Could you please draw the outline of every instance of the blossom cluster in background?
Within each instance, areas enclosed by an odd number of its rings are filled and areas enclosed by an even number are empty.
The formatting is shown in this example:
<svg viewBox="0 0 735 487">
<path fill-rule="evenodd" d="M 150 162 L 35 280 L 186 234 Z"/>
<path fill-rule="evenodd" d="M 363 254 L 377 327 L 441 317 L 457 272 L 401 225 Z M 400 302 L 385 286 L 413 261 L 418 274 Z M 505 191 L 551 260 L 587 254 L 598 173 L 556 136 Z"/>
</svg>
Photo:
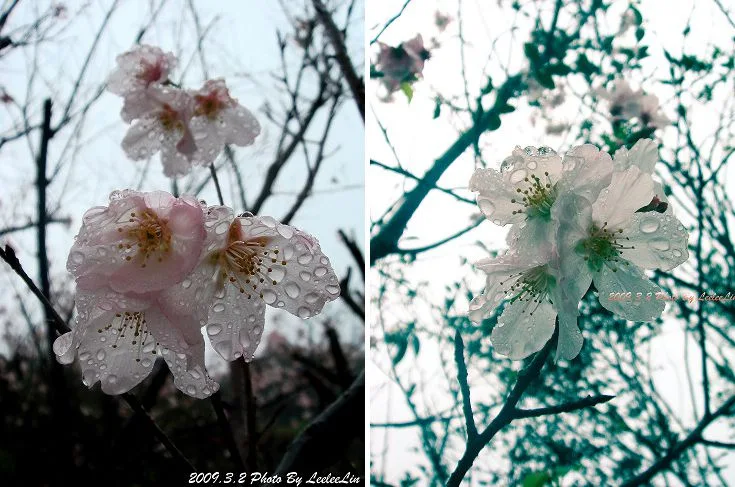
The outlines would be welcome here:
<svg viewBox="0 0 735 487">
<path fill-rule="evenodd" d="M 502 256 L 482 260 L 475 265 L 487 274 L 486 291 L 472 300 L 469 311 L 470 320 L 478 323 L 492 315 L 501 303 L 506 302 L 490 337 L 496 352 L 520 360 L 541 349 L 552 336 L 558 318 L 559 334 L 556 358 L 573 359 L 579 352 L 584 341 L 577 325 L 578 305 L 593 283 L 601 305 L 622 318 L 633 321 L 650 321 L 660 317 L 665 305 L 655 297 L 661 290 L 645 276 L 643 269 L 671 270 L 688 259 L 687 231 L 671 211 L 660 183 L 652 178 L 659 150 L 652 140 L 639 140 L 630 150 L 621 147 L 612 157 L 591 144 L 574 147 L 562 158 L 549 148 L 519 147 L 503 163 L 500 169 L 477 169 L 471 178 L 470 189 L 478 193 L 477 202 L 484 216 L 498 225 L 512 224 L 507 239 L 510 248 Z M 610 299 L 623 293 L 631 299 Z"/>
<path fill-rule="evenodd" d="M 401 43 L 395 47 L 379 42 L 379 50 L 377 58 L 371 71 L 371 78 L 379 79 L 387 93 L 388 100 L 394 92 L 402 90 L 411 98 L 411 85 L 421 78 L 425 63 L 430 57 L 430 52 L 425 48 L 422 36 L 418 33 L 414 38 Z"/>
<path fill-rule="evenodd" d="M 610 114 L 614 120 L 624 120 L 637 119 L 642 125 L 656 129 L 662 128 L 669 124 L 670 120 L 661 112 L 658 97 L 652 94 L 646 94 L 640 89 L 633 91 L 627 81 L 621 78 L 619 78 L 614 81 L 610 90 L 598 89 L 598 95 L 609 101 L 609 110 Z"/>
<path fill-rule="evenodd" d="M 54 350 L 60 362 L 68 364 L 79 358 L 84 383 L 90 387 L 99 381 L 104 392 L 115 395 L 126 392 L 139 383 L 150 373 L 158 355 L 166 360 L 177 387 L 190 396 L 201 398 L 211 395 L 219 386 L 208 376 L 204 363 L 204 328 L 215 351 L 226 360 L 252 359 L 263 332 L 266 305 L 284 309 L 301 318 L 309 318 L 319 313 L 326 302 L 336 299 L 340 292 L 338 280 L 315 238 L 304 232 L 266 217 L 247 214 L 236 216 L 229 207 L 210 206 L 186 196 L 178 198 L 164 192 L 144 193 L 126 190 L 112 193 L 108 206 L 92 208 L 84 215 L 82 227 L 69 254 L 67 268 L 76 279 L 78 316 L 73 330 L 55 340 Z"/>
<path fill-rule="evenodd" d="M 174 177 L 188 174 L 193 166 L 210 165 L 228 144 L 243 146 L 251 145 L 260 133 L 260 126 L 253 114 L 232 98 L 223 79 L 208 80 L 200 90 L 190 90 L 179 88 L 168 78 L 178 62 L 172 53 L 166 53 L 157 47 L 141 45 L 117 57 L 117 67 L 108 77 L 107 90 L 124 98 L 121 115 L 124 121 L 132 124 L 121 144 L 127 155 L 134 160 L 146 159 L 160 151 L 165 176 Z"/>
</svg>

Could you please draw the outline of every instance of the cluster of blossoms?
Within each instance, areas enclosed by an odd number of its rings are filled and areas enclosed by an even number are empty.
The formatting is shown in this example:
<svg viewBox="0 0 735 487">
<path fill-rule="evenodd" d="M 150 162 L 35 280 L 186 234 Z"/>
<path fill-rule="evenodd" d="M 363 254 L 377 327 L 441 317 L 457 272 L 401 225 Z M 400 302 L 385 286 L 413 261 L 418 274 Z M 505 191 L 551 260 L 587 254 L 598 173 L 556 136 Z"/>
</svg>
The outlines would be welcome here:
<svg viewBox="0 0 735 487">
<path fill-rule="evenodd" d="M 671 121 L 661 112 L 658 97 L 651 94 L 645 94 L 641 89 L 633 91 L 629 84 L 624 79 L 620 78 L 614 81 L 611 90 L 606 90 L 602 89 L 598 90 L 598 94 L 609 102 L 609 111 L 615 120 L 624 120 L 637 119 L 642 125 L 656 129 L 666 127 Z"/>
<path fill-rule="evenodd" d="M 146 159 L 160 151 L 165 176 L 174 177 L 188 174 L 193 166 L 211 164 L 227 144 L 242 146 L 251 145 L 260 132 L 260 126 L 253 114 L 231 97 L 223 79 L 208 80 L 200 90 L 185 90 L 174 85 L 168 77 L 177 63 L 175 56 L 156 47 L 141 45 L 117 57 L 117 67 L 110 75 L 107 82 L 107 88 L 110 92 L 122 96 L 124 100 L 121 116 L 125 122 L 132 124 L 121 144 L 127 155 L 134 160 Z"/>
<path fill-rule="evenodd" d="M 622 318 L 632 321 L 652 321 L 662 314 L 665 304 L 655 296 L 661 290 L 645 276 L 643 269 L 671 270 L 688 259 L 688 232 L 672 213 L 660 184 L 652 178 L 658 155 L 657 146 L 652 140 L 639 140 L 630 150 L 621 147 L 613 157 L 591 145 L 575 146 L 562 158 L 549 148 L 516 148 L 499 169 L 478 169 L 471 178 L 470 189 L 478 193 L 477 202 L 484 216 L 498 225 L 512 225 L 507 238 L 510 247 L 504 255 L 479 261 L 476 266 L 488 274 L 485 292 L 471 300 L 469 318 L 478 323 L 492 314 L 504 300 L 506 304 L 490 337 L 496 351 L 513 359 L 521 359 L 541 349 L 551 337 L 558 319 L 559 334 L 556 358 L 572 359 L 580 352 L 583 340 L 577 322 L 579 304 L 593 283 L 601 305 Z"/>
<path fill-rule="evenodd" d="M 403 42 L 395 47 L 379 42 L 379 50 L 377 59 L 372 70 L 371 77 L 380 79 L 387 92 L 388 97 L 401 89 L 405 85 L 410 85 L 421 78 L 425 62 L 430 58 L 430 53 L 424 46 L 422 35 L 418 34 L 413 39 Z"/>
<path fill-rule="evenodd" d="M 161 191 L 144 193 L 127 190 L 112 192 L 108 206 L 88 210 L 68 256 L 67 269 L 75 277 L 77 317 L 72 331 L 57 338 L 53 348 L 59 362 L 66 364 L 79 360 L 83 381 L 89 388 L 99 381 L 105 394 L 120 394 L 128 391 L 149 376 L 158 355 L 164 358 L 174 377 L 174 386 L 192 397 L 205 398 L 218 390 L 219 385 L 208 376 L 204 360 L 204 330 L 215 351 L 226 360 L 252 359 L 263 332 L 266 305 L 283 309 L 305 320 L 321 312 L 325 303 L 340 296 L 338 279 L 315 238 L 299 229 L 247 213 L 237 216 L 229 206 L 210 206 L 189 196 L 177 197 Z M 109 78 L 108 89 L 124 97 L 123 120 L 135 122 L 122 143 L 126 151 L 134 160 L 161 151 L 165 174 L 173 177 L 190 171 L 193 164 L 210 164 L 226 144 L 249 145 L 260 131 L 256 118 L 230 97 L 222 79 L 207 81 L 201 90 L 192 92 L 168 86 L 168 75 L 177 60 L 171 55 L 151 46 L 141 46 L 118 57 L 118 68 Z"/>
<path fill-rule="evenodd" d="M 91 386 L 100 380 L 103 392 L 120 395 L 140 383 L 151 371 L 157 356 L 162 356 L 168 364 L 178 388 L 192 397 L 207 397 L 219 388 L 209 376 L 204 365 L 204 328 L 215 351 L 226 360 L 251 359 L 263 333 L 266 304 L 283 309 L 301 318 L 309 318 L 319 313 L 326 302 L 336 299 L 340 292 L 337 278 L 315 237 L 267 217 L 245 214 L 237 216 L 226 206 L 209 206 L 190 197 L 176 198 L 165 192 L 144 193 L 127 190 L 111 194 L 109 206 L 92 208 L 84 215 L 81 229 L 70 252 L 67 267 L 76 279 L 78 316 L 73 330 L 57 339 L 53 347 L 59 361 L 68 364 L 79 358 L 85 385 Z"/>
</svg>

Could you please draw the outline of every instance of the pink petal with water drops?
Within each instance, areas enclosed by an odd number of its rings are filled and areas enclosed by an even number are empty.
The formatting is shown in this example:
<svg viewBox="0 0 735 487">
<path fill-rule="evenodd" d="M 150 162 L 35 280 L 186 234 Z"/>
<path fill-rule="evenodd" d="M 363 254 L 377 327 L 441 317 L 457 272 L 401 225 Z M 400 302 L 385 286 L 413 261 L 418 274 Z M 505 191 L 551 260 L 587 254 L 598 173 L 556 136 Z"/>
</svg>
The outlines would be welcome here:
<svg viewBox="0 0 735 487">
<path fill-rule="evenodd" d="M 155 83 L 161 83 L 167 80 L 170 72 L 177 64 L 176 57 L 171 52 L 166 53 L 157 47 L 146 45 L 140 45 L 116 57 L 117 67 L 109 76 L 107 82 L 107 89 L 113 93 L 124 96 L 136 91 L 144 89 Z"/>
</svg>

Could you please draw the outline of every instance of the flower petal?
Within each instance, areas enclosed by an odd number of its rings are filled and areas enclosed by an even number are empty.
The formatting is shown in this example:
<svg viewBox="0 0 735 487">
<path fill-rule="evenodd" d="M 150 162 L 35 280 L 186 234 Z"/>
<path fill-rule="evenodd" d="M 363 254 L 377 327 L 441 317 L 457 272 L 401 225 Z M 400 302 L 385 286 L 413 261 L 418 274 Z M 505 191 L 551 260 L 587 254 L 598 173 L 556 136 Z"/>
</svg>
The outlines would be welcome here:
<svg viewBox="0 0 735 487">
<path fill-rule="evenodd" d="M 659 317 L 665 308 L 665 301 L 657 299 L 657 293 L 661 292 L 660 288 L 655 285 L 635 266 L 624 261 L 622 263 L 613 267 L 608 264 L 604 265 L 600 271 L 593 274 L 594 283 L 599 292 L 599 300 L 602 306 L 617 315 L 631 321 L 651 321 Z"/>
<path fill-rule="evenodd" d="M 600 225 L 607 224 L 608 232 L 626 228 L 636 211 L 646 205 L 652 200 L 654 193 L 654 185 L 650 174 L 645 173 L 636 167 L 630 167 L 625 172 L 614 172 L 609 186 L 603 191 L 593 205 L 593 220 Z"/>
<path fill-rule="evenodd" d="M 626 170 L 630 167 L 637 167 L 643 172 L 649 174 L 653 174 L 655 166 L 659 159 L 658 154 L 658 146 L 652 139 L 639 139 L 629 151 L 624 146 L 616 151 L 614 157 L 614 163 L 615 171 L 621 172 Z"/>
<path fill-rule="evenodd" d="M 244 107 L 238 105 L 235 107 L 227 109 L 222 113 L 223 128 L 222 129 L 226 143 L 231 143 L 240 146 L 247 146 L 253 144 L 258 135 L 260 134 L 261 128 L 259 123 L 252 113 Z"/>
<path fill-rule="evenodd" d="M 476 198 L 477 204 L 486 218 L 499 225 L 521 222 L 525 219 L 524 213 L 517 212 L 523 208 L 515 188 L 507 183 L 501 173 L 492 169 L 476 169 L 469 183 L 469 190 L 479 193 Z"/>
<path fill-rule="evenodd" d="M 662 214 L 654 212 L 637 213 L 633 216 L 630 226 L 623 231 L 621 236 L 626 239 L 625 244 L 626 248 L 621 251 L 623 258 L 644 269 L 650 269 L 671 270 L 687 260 L 689 256 L 687 247 L 688 243 L 688 233 L 682 224 L 670 214 Z"/>
<path fill-rule="evenodd" d="M 155 114 L 149 114 L 141 118 L 131 125 L 122 141 L 122 147 L 128 157 L 134 160 L 140 160 L 147 159 L 160 150 L 161 146 L 161 140 L 165 135 L 165 131 L 159 121 Z"/>
<path fill-rule="evenodd" d="M 562 177 L 558 185 L 558 190 L 562 192 L 572 192 L 587 199 L 588 201 L 593 202 L 597 199 L 601 191 L 610 184 L 613 166 L 611 157 L 605 152 L 590 144 L 574 147 L 566 153 L 562 162 L 563 170 Z"/>
<path fill-rule="evenodd" d="M 259 299 L 249 299 L 232 286 L 226 286 L 224 290 L 225 295 L 221 298 L 214 297 L 206 328 L 207 334 L 215 351 L 226 360 L 231 361 L 243 357 L 247 362 L 252 359 L 260 341 L 263 332 L 265 321 L 265 303 Z"/>
<path fill-rule="evenodd" d="M 549 301 L 538 303 L 533 300 L 523 300 L 519 299 L 507 304 L 491 334 L 491 339 L 493 346 L 498 353 L 515 360 L 520 360 L 540 350 L 546 344 L 553 334 L 557 312 Z"/>
<path fill-rule="evenodd" d="M 91 388 L 97 381 L 101 382 L 103 393 L 114 395 L 121 394 L 130 390 L 146 378 L 152 370 L 156 357 L 156 342 L 143 328 L 140 333 L 130 323 L 136 319 L 124 314 L 110 311 L 99 316 L 88 325 L 90 329 L 81 340 L 78 350 L 78 357 L 82 372 L 82 381 Z"/>
<path fill-rule="evenodd" d="M 219 384 L 210 378 L 204 365 L 204 344 L 203 342 L 191 351 L 191 355 L 181 353 L 177 353 L 166 348 L 162 349 L 161 354 L 165 360 L 174 378 L 174 383 L 177 388 L 188 395 L 195 398 L 202 399 L 207 398 L 219 390 Z"/>
<path fill-rule="evenodd" d="M 266 304 L 284 309 L 301 318 L 309 318 L 321 312 L 325 303 L 338 298 L 340 294 L 339 282 L 332 268 L 329 260 L 322 252 L 318 242 L 314 237 L 293 227 L 282 224 L 269 217 L 246 216 L 237 218 L 240 226 L 240 239 L 244 241 L 252 241 L 259 239 L 264 242 L 264 253 L 262 263 L 258 265 L 263 281 L 259 287 L 261 297 Z"/>
</svg>

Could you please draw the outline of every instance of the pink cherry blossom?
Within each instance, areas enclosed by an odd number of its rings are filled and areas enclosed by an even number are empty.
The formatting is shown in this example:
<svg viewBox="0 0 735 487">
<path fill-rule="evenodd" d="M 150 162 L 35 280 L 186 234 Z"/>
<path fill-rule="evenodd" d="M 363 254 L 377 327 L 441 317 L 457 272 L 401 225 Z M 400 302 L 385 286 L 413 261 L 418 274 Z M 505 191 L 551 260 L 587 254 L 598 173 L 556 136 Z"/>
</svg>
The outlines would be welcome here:
<svg viewBox="0 0 735 487">
<path fill-rule="evenodd" d="M 422 36 L 418 34 L 413 39 L 406 41 L 395 47 L 379 43 L 380 50 L 375 65 L 376 70 L 381 74 L 381 81 L 390 95 L 400 89 L 401 84 L 414 82 L 421 77 L 425 62 L 430 56 L 429 51 L 425 49 Z"/>
<path fill-rule="evenodd" d="M 92 208 L 84 214 L 82 226 L 69 255 L 67 268 L 77 279 L 78 289 L 89 290 L 108 285 L 114 292 L 143 294 L 161 290 L 182 281 L 198 262 L 205 236 L 203 211 L 198 201 L 189 197 L 176 198 L 165 192 L 142 193 L 130 190 L 111 193 L 109 206 Z"/>
<path fill-rule="evenodd" d="M 157 47 L 146 45 L 140 45 L 129 51 L 117 56 L 117 67 L 110 75 L 107 82 L 107 89 L 113 93 L 123 96 L 127 96 L 145 89 L 156 83 L 162 83 L 166 81 L 170 72 L 177 64 L 176 57 L 171 52 L 166 53 Z"/>
<path fill-rule="evenodd" d="M 175 88 L 154 86 L 149 88 L 138 97 L 126 99 L 126 108 L 129 114 L 135 114 L 140 117 L 130 128 L 122 142 L 122 146 L 128 156 L 134 160 L 143 160 L 160 151 L 165 175 L 171 177 L 181 176 L 190 172 L 197 147 L 189 125 L 194 111 L 194 98 L 186 91 Z"/>
<path fill-rule="evenodd" d="M 109 288 L 99 287 L 92 291 L 80 291 L 76 297 L 77 316 L 73 330 L 56 339 L 53 348 L 59 362 L 68 365 L 78 358 L 82 373 L 82 380 L 89 388 L 100 381 L 103 392 L 114 395 L 127 392 L 144 380 L 150 373 L 158 356 L 163 356 L 174 377 L 174 383 L 181 390 L 192 397 L 205 398 L 217 391 L 219 386 L 209 376 L 204 365 L 204 343 L 199 322 L 201 315 L 177 313 L 175 307 L 170 305 L 160 293 L 152 293 L 135 298 L 115 292 Z"/>
<path fill-rule="evenodd" d="M 226 144 L 234 144 L 240 146 L 247 146 L 252 144 L 260 132 L 260 126 L 257 120 L 250 111 L 240 105 L 237 100 L 231 97 L 223 79 L 207 80 L 201 89 L 191 93 L 194 101 L 193 114 L 190 125 L 198 151 L 191 157 L 199 164 L 207 165 L 213 162 Z"/>
<path fill-rule="evenodd" d="M 165 292 L 169 303 L 183 303 L 194 308 L 204 305 L 209 309 L 206 330 L 214 349 L 226 360 L 233 360 L 242 356 L 247 360 L 251 360 L 263 333 L 266 305 L 281 308 L 303 319 L 309 318 L 320 313 L 325 303 L 336 299 L 340 292 L 338 280 L 327 257 L 323 254 L 316 239 L 293 227 L 282 224 L 269 217 L 258 217 L 248 214 L 236 218 L 228 207 L 216 206 L 208 208 L 206 219 L 207 235 L 203 256 L 198 266 L 187 279 Z"/>
</svg>

